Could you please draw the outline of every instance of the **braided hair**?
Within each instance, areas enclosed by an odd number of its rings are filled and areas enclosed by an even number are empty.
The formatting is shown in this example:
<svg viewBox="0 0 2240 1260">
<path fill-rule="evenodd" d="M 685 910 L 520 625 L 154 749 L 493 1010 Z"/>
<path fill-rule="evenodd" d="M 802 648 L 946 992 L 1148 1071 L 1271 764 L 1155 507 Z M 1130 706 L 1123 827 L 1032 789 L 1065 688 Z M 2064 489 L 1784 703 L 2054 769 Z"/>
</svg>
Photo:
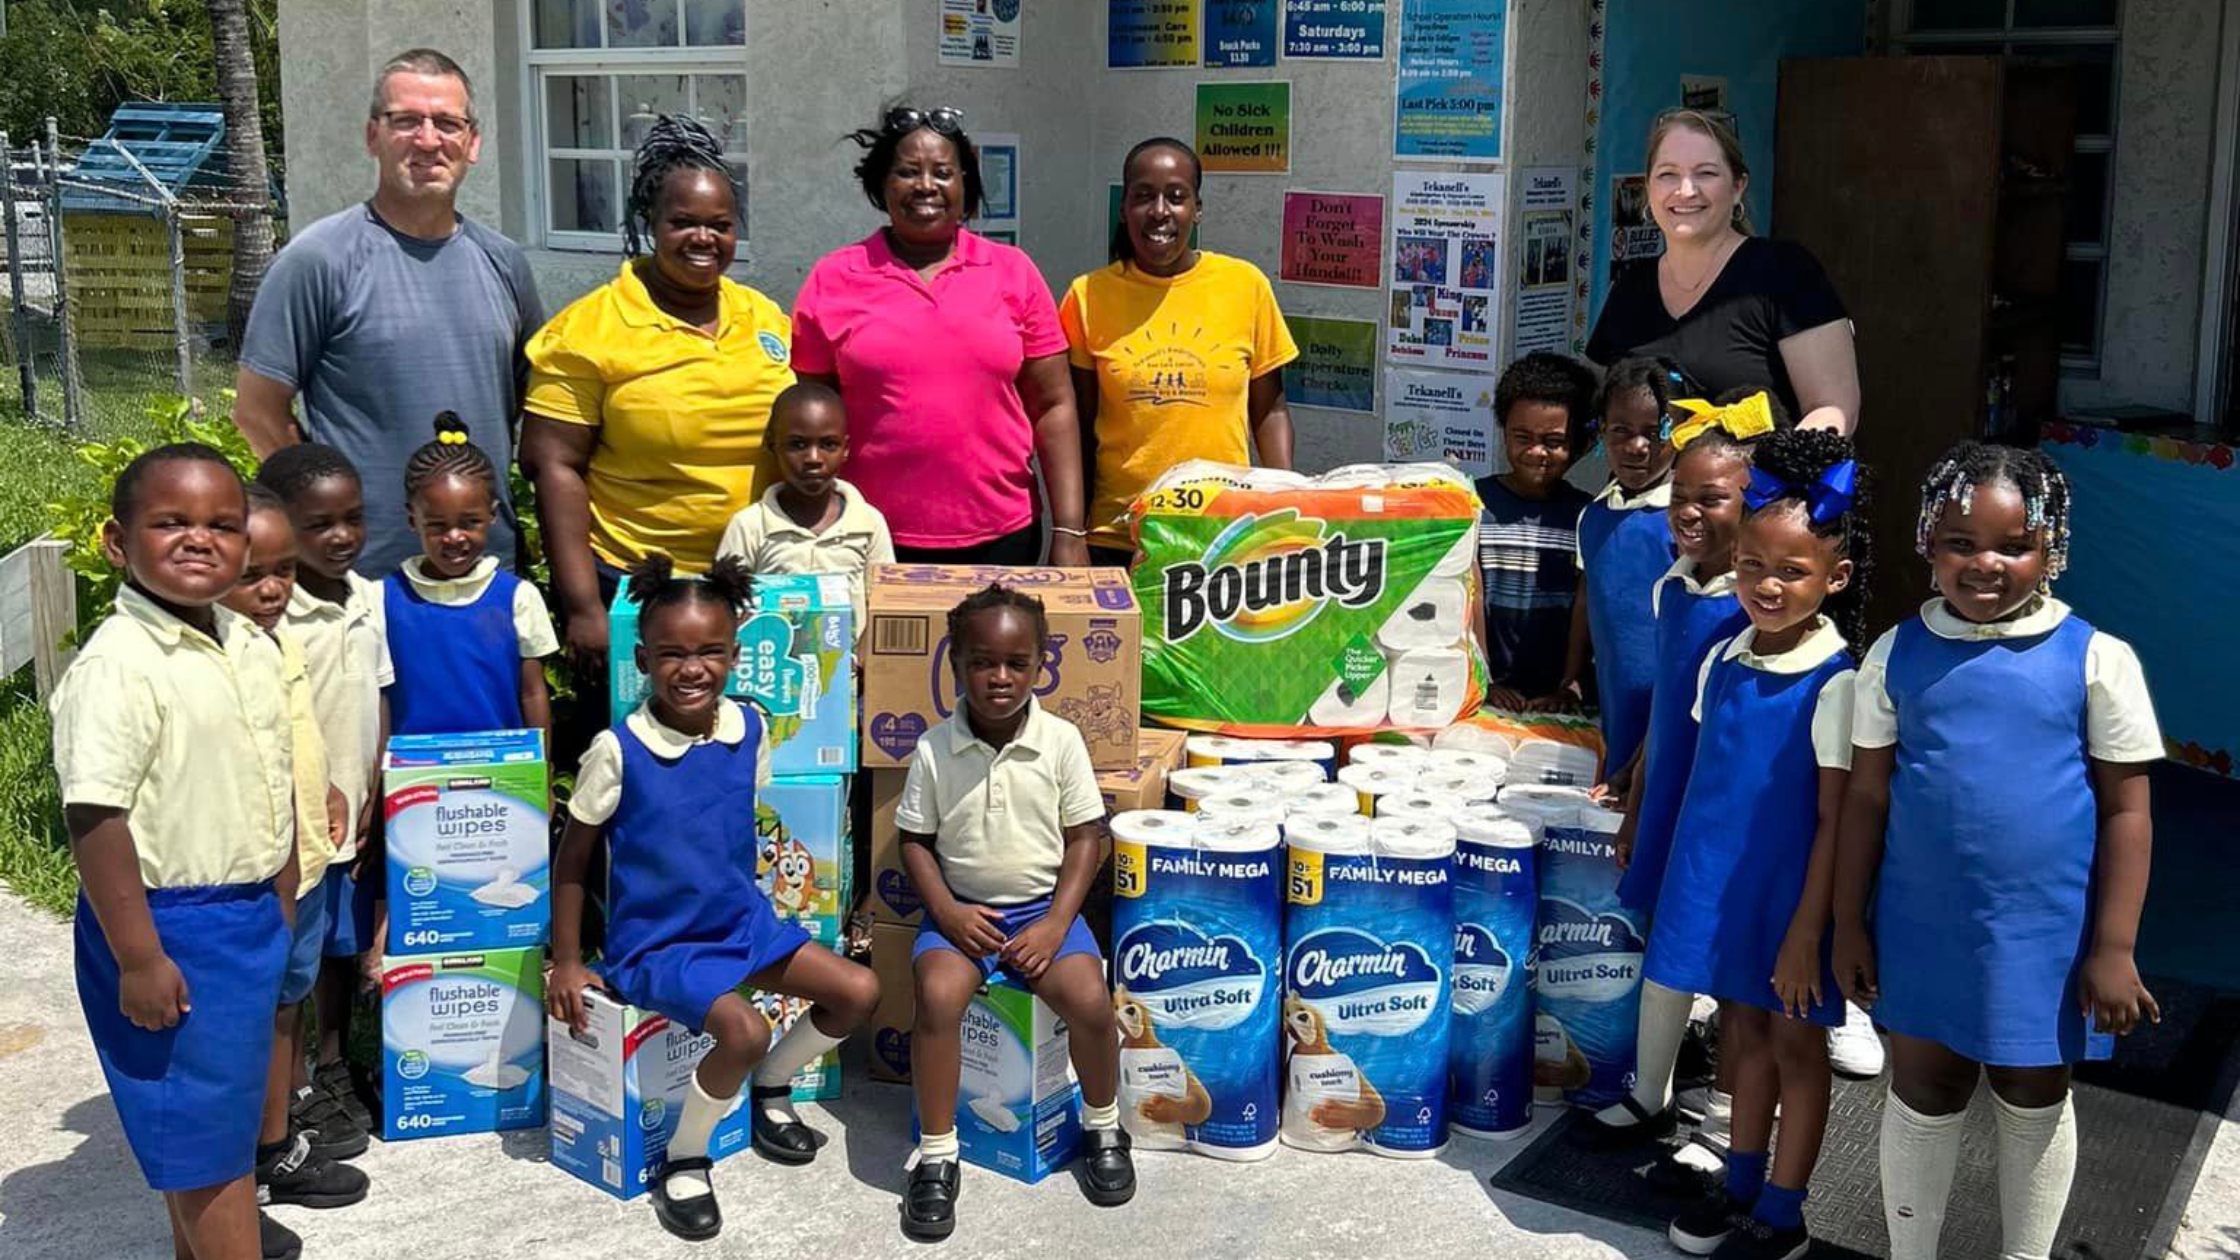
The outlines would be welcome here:
<svg viewBox="0 0 2240 1260">
<path fill-rule="evenodd" d="M 1187 159 L 1190 169 L 1193 195 L 1202 194 L 1203 167 L 1199 155 L 1189 143 L 1177 138 L 1161 135 L 1144 140 L 1131 147 L 1123 161 L 1123 191 L 1136 158 L 1148 152 L 1162 149 L 1177 152 Z M 1108 259 L 1113 262 L 1134 261 L 1134 246 L 1123 220 L 1116 218 L 1108 248 Z"/>
<path fill-rule="evenodd" d="M 338 449 L 324 444 L 307 442 L 280 448 L 262 462 L 256 474 L 255 482 L 276 492 L 283 501 L 292 504 L 314 485 L 330 478 L 343 478 L 362 486 L 361 475 L 349 458 Z"/>
<path fill-rule="evenodd" d="M 1917 524 L 1915 547 L 1919 556 L 1930 557 L 1935 526 L 1947 506 L 1956 504 L 1963 516 L 1971 512 L 1974 492 L 1980 486 L 2003 483 L 2014 488 L 2023 499 L 2026 528 L 2045 531 L 2045 582 L 2047 586 L 2064 571 L 2069 557 L 2071 490 L 2068 480 L 2057 464 L 2042 452 L 1964 439 L 1946 452 L 1932 468 L 1922 485 L 1922 508 Z"/>
<path fill-rule="evenodd" d="M 434 419 L 436 439 L 420 446 L 409 457 L 404 470 L 404 486 L 407 503 L 411 503 L 430 482 L 439 476 L 454 475 L 482 482 L 494 501 L 497 493 L 497 472 L 488 455 L 470 440 L 465 423 L 455 411 L 445 410 Z"/>
<path fill-rule="evenodd" d="M 1048 642 L 1048 626 L 1044 603 L 1038 597 L 1000 584 L 991 584 L 965 597 L 946 615 L 951 655 L 961 659 L 965 629 L 977 614 L 994 609 L 1007 608 L 1018 610 L 1030 620 L 1033 625 L 1038 651 Z"/>
<path fill-rule="evenodd" d="M 1613 400 L 1638 389 L 1646 389 L 1653 399 L 1659 413 L 1669 418 L 1672 398 L 1691 396 L 1696 392 L 1693 381 L 1679 365 L 1667 357 L 1639 356 L 1621 360 L 1609 369 L 1594 407 L 1597 430 Z"/>
<path fill-rule="evenodd" d="M 731 192 L 736 206 L 744 203 L 735 174 L 725 161 L 723 143 L 702 124 L 687 116 L 664 114 L 657 117 L 636 149 L 623 226 L 627 256 L 638 257 L 651 239 L 653 214 L 670 176 L 679 171 L 698 170 L 714 173 Z"/>
<path fill-rule="evenodd" d="M 121 526 L 130 524 L 140 505 L 139 500 L 144 483 L 161 466 L 178 463 L 207 463 L 223 468 L 239 483 L 239 473 L 222 453 L 210 445 L 199 442 L 183 442 L 157 446 L 135 457 L 122 471 L 113 485 L 110 501 L 110 516 Z"/>
<path fill-rule="evenodd" d="M 1808 527 L 1815 536 L 1836 541 L 1838 556 L 1852 561 L 1852 576 L 1844 589 L 1829 596 L 1822 609 L 1857 654 L 1867 645 L 1868 588 L 1873 562 L 1873 543 L 1868 517 L 1869 469 L 1859 467 L 1857 494 L 1850 508 L 1824 523 L 1806 516 Z M 1753 466 L 1794 489 L 1747 514 L 1746 518 L 1793 503 L 1804 505 L 1804 488 L 1812 485 L 1829 469 L 1857 456 L 1851 440 L 1830 430 L 1789 429 L 1766 436 L 1753 451 Z"/>
<path fill-rule="evenodd" d="M 625 595 L 639 607 L 641 614 L 641 638 L 654 613 L 664 609 L 691 604 L 716 604 L 726 609 L 735 620 L 747 613 L 752 600 L 753 576 L 741 558 L 729 555 L 716 560 L 703 577 L 676 576 L 672 557 L 654 551 L 631 569 Z"/>
</svg>

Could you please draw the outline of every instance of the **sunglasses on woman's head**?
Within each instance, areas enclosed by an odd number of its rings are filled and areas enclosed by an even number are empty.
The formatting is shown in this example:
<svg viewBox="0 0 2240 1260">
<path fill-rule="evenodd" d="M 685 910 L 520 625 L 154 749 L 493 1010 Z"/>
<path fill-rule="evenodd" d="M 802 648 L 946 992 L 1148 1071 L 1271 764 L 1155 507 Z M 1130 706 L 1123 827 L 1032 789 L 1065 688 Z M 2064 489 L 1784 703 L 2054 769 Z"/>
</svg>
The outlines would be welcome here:
<svg viewBox="0 0 2240 1260">
<path fill-rule="evenodd" d="M 888 111 L 883 127 L 889 134 L 904 135 L 921 128 L 928 128 L 943 136 L 956 137 L 962 133 L 963 111 L 953 107 L 941 106 L 925 111 L 912 106 L 902 106 Z"/>
</svg>

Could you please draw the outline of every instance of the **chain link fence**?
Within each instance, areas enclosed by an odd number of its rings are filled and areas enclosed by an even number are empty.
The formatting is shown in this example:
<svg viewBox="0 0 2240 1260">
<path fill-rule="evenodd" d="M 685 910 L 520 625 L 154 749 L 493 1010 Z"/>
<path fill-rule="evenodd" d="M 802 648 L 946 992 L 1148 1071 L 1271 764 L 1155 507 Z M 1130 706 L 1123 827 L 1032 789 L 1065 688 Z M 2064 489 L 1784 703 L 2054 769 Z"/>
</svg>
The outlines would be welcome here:
<svg viewBox="0 0 2240 1260">
<path fill-rule="evenodd" d="M 234 347 L 227 343 L 227 297 L 232 276 L 234 219 L 257 210 L 200 188 L 167 188 L 120 143 L 59 137 L 49 125 L 48 134 L 25 142 L 0 132 L 0 219 L 4 219 L 6 274 L 0 285 L 0 377 L 0 413 L 81 433 L 111 417 L 137 418 L 166 399 L 210 397 L 232 384 Z M 90 171 L 81 159 L 97 147 L 122 158 Z"/>
</svg>

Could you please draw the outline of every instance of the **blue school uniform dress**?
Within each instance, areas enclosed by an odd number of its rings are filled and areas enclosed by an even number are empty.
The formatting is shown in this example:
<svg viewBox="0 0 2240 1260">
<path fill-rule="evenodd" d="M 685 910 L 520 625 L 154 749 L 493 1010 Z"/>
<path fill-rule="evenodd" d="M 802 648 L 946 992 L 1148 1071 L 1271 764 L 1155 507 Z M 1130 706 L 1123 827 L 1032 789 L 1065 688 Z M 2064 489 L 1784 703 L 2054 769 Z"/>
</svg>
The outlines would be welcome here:
<svg viewBox="0 0 2240 1260">
<path fill-rule="evenodd" d="M 499 568 L 496 557 L 484 556 L 464 578 L 444 579 L 429 576 L 416 556 L 385 580 L 383 591 L 385 626 L 396 678 L 387 689 L 393 734 L 435 734 L 517 729 L 525 725 L 520 696 L 522 661 L 551 654 L 559 647 L 548 612 L 535 588 Z"/>
<path fill-rule="evenodd" d="M 762 721 L 751 709 L 724 699 L 711 734 L 699 738 L 665 727 L 645 705 L 596 739 L 584 759 L 570 813 L 588 825 L 604 825 L 608 859 L 606 946 L 598 972 L 623 1000 L 699 1030 L 715 1002 L 755 974 L 782 963 L 811 938 L 799 924 L 778 916 L 757 883 L 756 799 L 768 765 Z"/>
<path fill-rule="evenodd" d="M 1841 634 L 1823 618 L 1795 648 L 1769 657 L 1753 652 L 1754 629 L 1712 648 L 1703 665 L 1695 714 L 1700 724 L 1695 760 L 1676 820 L 1670 858 L 1654 911 L 1644 962 L 1645 977 L 1677 992 L 1706 994 L 1777 1011 L 1781 1007 L 1772 980 L 1780 948 L 1800 899 L 1818 822 L 1819 770 L 1850 768 L 1853 666 Z M 1821 1001 L 1806 1012 L 1808 1021 L 1834 1028 L 1845 1016 L 1823 943 Z"/>
<path fill-rule="evenodd" d="M 1630 761 L 1647 731 L 1657 666 L 1656 624 L 1650 593 L 1677 559 L 1666 516 L 1672 490 L 1668 480 L 1635 496 L 1627 496 L 1614 480 L 1581 512 L 1578 544 L 1593 652 L 1596 687 L 1608 772 L 1615 773 Z"/>
<path fill-rule="evenodd" d="M 1640 910 L 1654 909 L 1671 848 L 1673 828 L 1695 758 L 1698 728 L 1693 709 L 1703 661 L 1712 644 L 1732 638 L 1749 625 L 1737 598 L 1732 570 L 1698 585 L 1692 560 L 1678 560 L 1651 592 L 1656 619 L 1656 677 L 1644 750 L 1643 777 L 1631 862 L 1620 878 L 1617 891 L 1623 905 Z"/>
<path fill-rule="evenodd" d="M 215 638 L 192 628 L 128 586 L 57 686 L 52 699 L 55 765 L 64 803 L 124 810 L 157 940 L 185 983 L 189 1008 L 171 1028 L 150 1031 L 133 1025 L 120 1010 L 121 974 L 107 939 L 85 896 L 79 897 L 74 932 L 76 982 L 89 1031 L 125 1136 L 150 1187 L 166 1193 L 229 1183 L 253 1171 L 273 1025 L 291 938 L 273 881 L 295 855 L 290 714 L 279 646 L 246 618 L 215 608 Z"/>
<path fill-rule="evenodd" d="M 2146 762 L 2162 757 L 2161 737 L 2134 653 L 2047 597 L 2009 621 L 1982 626 L 1960 619 L 1939 599 L 1879 639 L 1861 668 L 1856 742 L 1863 747 L 1895 747 L 1886 840 L 1872 916 L 1882 990 L 1875 1017 L 1892 1031 L 1937 1042 L 1972 1060 L 2002 1066 L 2049 1066 L 2107 1055 L 2113 1041 L 2090 1033 L 2079 1007 L 2079 973 L 2092 945 L 2091 894 L 2099 827 L 2089 761 Z"/>
</svg>

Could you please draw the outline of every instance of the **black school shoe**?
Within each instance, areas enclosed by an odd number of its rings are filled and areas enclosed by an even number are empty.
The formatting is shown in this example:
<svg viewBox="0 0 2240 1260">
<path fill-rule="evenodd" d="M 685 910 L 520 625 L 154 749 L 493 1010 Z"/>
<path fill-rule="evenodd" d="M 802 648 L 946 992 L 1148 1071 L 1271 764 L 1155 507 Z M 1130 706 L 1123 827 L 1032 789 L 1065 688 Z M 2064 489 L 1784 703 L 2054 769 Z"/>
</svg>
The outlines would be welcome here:
<svg viewBox="0 0 2240 1260">
<path fill-rule="evenodd" d="M 1659 1112 L 1651 1113 L 1630 1095 L 1622 1095 L 1617 1102 L 1634 1120 L 1627 1124 L 1612 1124 L 1591 1113 L 1583 1116 L 1574 1124 L 1574 1131 L 1583 1143 L 1594 1149 L 1613 1150 L 1641 1145 L 1671 1136 L 1679 1125 L 1676 1105 L 1669 1104 Z"/>
<path fill-rule="evenodd" d="M 943 1240 L 951 1235 L 955 1226 L 955 1204 L 960 1188 L 959 1163 L 952 1159 L 919 1162 L 909 1177 L 902 1205 L 902 1227 L 905 1234 L 914 1240 L 930 1242 Z"/>
<path fill-rule="evenodd" d="M 318 1064 L 311 1084 L 315 1094 L 324 1094 L 332 1105 L 341 1108 L 362 1132 L 370 1133 L 375 1126 L 375 1119 L 370 1108 L 360 1095 L 350 1065 L 344 1059 Z"/>
<path fill-rule="evenodd" d="M 748 1104 L 751 1109 L 751 1138 L 754 1149 L 765 1158 L 784 1165 L 804 1165 L 813 1161 L 818 1151 L 814 1131 L 798 1120 L 786 1121 L 770 1118 L 761 1104 L 773 1100 L 790 1100 L 792 1093 L 791 1084 L 772 1086 L 750 1086 Z"/>
<path fill-rule="evenodd" d="M 298 1260 L 303 1251 L 302 1240 L 298 1235 L 260 1210 L 259 1217 L 260 1249 L 262 1260 Z"/>
<path fill-rule="evenodd" d="M 369 1147 L 369 1133 L 352 1119 L 345 1107 L 314 1087 L 291 1102 L 289 1109 L 289 1126 L 310 1138 L 313 1155 L 329 1160 L 349 1160 L 364 1154 Z"/>
<path fill-rule="evenodd" d="M 1679 1250 L 1690 1255 L 1708 1256 L 1722 1251 L 1723 1246 L 1743 1222 L 1751 1221 L 1749 1210 L 1727 1193 L 1723 1185 L 1674 1218 L 1668 1228 L 1668 1239 Z"/>
<path fill-rule="evenodd" d="M 1778 1228 L 1746 1214 L 1736 1221 L 1734 1230 L 1712 1254 L 1715 1260 L 1800 1260 L 1810 1248 L 1812 1241 L 1808 1230 L 1802 1224 L 1789 1228 Z"/>
<path fill-rule="evenodd" d="M 1132 1199 L 1136 1186 L 1129 1136 L 1122 1128 L 1089 1129 L 1082 1138 L 1083 1186 L 1085 1195 L 1093 1205 L 1105 1207 L 1120 1206 Z"/>
<path fill-rule="evenodd" d="M 297 1132 L 280 1152 L 258 1160 L 255 1171 L 259 1205 L 288 1204 L 320 1209 L 339 1208 L 356 1204 L 366 1198 L 370 1181 L 364 1172 L 315 1154 L 308 1134 Z"/>
<path fill-rule="evenodd" d="M 655 1172 L 650 1191 L 657 1219 L 668 1232 L 689 1241 L 703 1241 L 714 1238 L 722 1228 L 721 1212 L 710 1184 L 710 1193 L 685 1199 L 672 1199 L 668 1193 L 668 1181 L 672 1175 L 697 1172 L 705 1179 L 712 1168 L 712 1161 L 704 1156 L 664 1161 Z"/>
</svg>

